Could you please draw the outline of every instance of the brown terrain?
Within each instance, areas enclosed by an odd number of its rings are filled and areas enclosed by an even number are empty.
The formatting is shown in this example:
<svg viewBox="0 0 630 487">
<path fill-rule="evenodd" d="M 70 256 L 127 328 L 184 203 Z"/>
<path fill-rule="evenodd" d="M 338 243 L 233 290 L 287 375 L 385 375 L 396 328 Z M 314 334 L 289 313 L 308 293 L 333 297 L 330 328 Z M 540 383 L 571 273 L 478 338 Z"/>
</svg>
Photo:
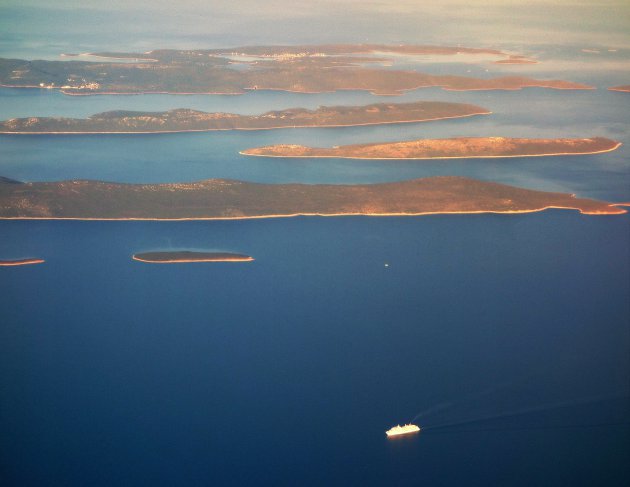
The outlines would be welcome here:
<svg viewBox="0 0 630 487">
<path fill-rule="evenodd" d="M 494 137 L 464 137 L 445 139 L 429 139 L 400 142 L 350 145 L 331 148 L 314 148 L 297 145 L 282 144 L 244 150 L 240 153 L 246 155 L 273 157 L 299 157 L 371 159 L 439 159 L 462 158 L 492 158 L 590 154 L 606 152 L 617 149 L 622 143 L 609 139 L 600 137 L 579 139 L 529 139 Z"/>
<path fill-rule="evenodd" d="M 29 259 L 7 260 L 0 260 L 0 266 L 6 266 L 4 267 L 13 266 L 20 266 L 25 265 L 40 264 L 46 262 L 42 259 L 30 258 Z"/>
<path fill-rule="evenodd" d="M 255 260 L 250 256 L 242 254 L 222 252 L 207 252 L 185 251 L 155 251 L 151 252 L 139 253 L 132 256 L 133 260 L 149 263 L 157 263 L 161 264 L 172 263 L 188 263 L 211 262 L 249 262 Z"/>
<path fill-rule="evenodd" d="M 126 184 L 91 181 L 73 181 L 22 183 L 0 178 L 0 219 L 13 219 L 180 220 L 262 218 L 307 215 L 335 216 L 348 215 L 416 215 L 438 213 L 518 213 L 539 211 L 549 208 L 575 209 L 585 214 L 618 214 L 627 212 L 610 203 L 576 197 L 570 194 L 537 191 L 461 177 L 448 176 L 417 179 L 392 183 L 349 185 L 311 184 L 263 184 L 229 180 L 213 179 L 190 183 L 154 184 Z"/>
<path fill-rule="evenodd" d="M 296 108 L 270 112 L 252 116 L 227 113 L 209 113 L 185 109 L 180 109 L 163 112 L 142 112 L 114 111 L 97 114 L 85 119 L 41 117 L 21 118 L 0 122 L 0 133 L 22 134 L 53 133 L 65 134 L 72 133 L 157 133 L 226 130 L 256 130 L 295 127 L 330 127 L 414 122 L 465 117 L 490 113 L 487 109 L 470 104 L 439 102 L 422 102 L 400 104 L 382 103 L 363 106 L 344 106 L 320 107 L 315 110 Z"/>
<path fill-rule="evenodd" d="M 620 86 L 610 87 L 609 90 L 611 91 L 626 92 L 630 92 L 630 85 L 622 85 Z"/>
<path fill-rule="evenodd" d="M 326 44 L 320 45 L 272 46 L 249 46 L 205 51 L 219 56 L 230 55 L 238 55 L 260 57 L 281 57 L 294 56 L 299 57 L 322 56 L 331 56 L 382 53 L 390 53 L 410 55 L 444 55 L 467 54 L 488 54 L 500 56 L 507 54 L 497 49 L 472 48 L 449 46 L 407 45 L 361 44 Z M 159 51 L 150 51 L 150 56 Z"/>
<path fill-rule="evenodd" d="M 332 92 L 339 90 L 363 90 L 382 95 L 399 95 L 407 91 L 425 87 L 440 87 L 446 90 L 515 90 L 531 87 L 559 89 L 593 89 L 592 86 L 561 80 L 541 80 L 518 76 L 506 76 L 487 79 L 448 75 L 434 75 L 416 71 L 367 67 L 362 64 L 387 60 L 382 54 L 423 54 L 448 55 L 460 53 L 480 53 L 506 57 L 503 62 L 522 64 L 526 58 L 490 49 L 476 49 L 452 47 L 363 45 L 327 45 L 323 46 L 268 46 L 207 50 L 157 50 L 146 53 L 94 53 L 103 58 L 110 58 L 103 62 L 78 60 L 58 61 L 0 59 L 0 85 L 11 87 L 58 89 L 69 95 L 160 93 L 186 94 L 191 93 L 222 94 L 241 94 L 251 90 L 276 90 L 306 93 Z"/>
<path fill-rule="evenodd" d="M 538 64 L 538 61 L 531 59 L 518 55 L 512 55 L 505 59 L 494 61 L 495 64 Z"/>
</svg>

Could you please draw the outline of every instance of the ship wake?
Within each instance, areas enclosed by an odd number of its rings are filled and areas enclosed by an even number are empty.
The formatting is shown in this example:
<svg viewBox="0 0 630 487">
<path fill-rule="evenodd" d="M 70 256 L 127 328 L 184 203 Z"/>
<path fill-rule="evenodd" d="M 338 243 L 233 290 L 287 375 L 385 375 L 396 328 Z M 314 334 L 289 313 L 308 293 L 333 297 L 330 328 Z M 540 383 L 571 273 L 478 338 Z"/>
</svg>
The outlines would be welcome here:
<svg viewBox="0 0 630 487">
<path fill-rule="evenodd" d="M 587 427 L 622 426 L 630 426 L 630 422 L 625 419 L 617 421 L 616 420 L 583 422 L 567 424 L 515 424 L 507 421 L 503 424 L 488 424 L 495 421 L 515 419 L 522 416 L 561 410 L 575 407 L 591 405 L 618 400 L 628 401 L 630 398 L 629 394 L 610 394 L 565 401 L 562 401 L 529 407 L 516 409 L 494 414 L 481 414 L 442 422 L 423 424 L 423 431 L 432 432 L 495 431 L 534 429 L 557 429 Z"/>
</svg>

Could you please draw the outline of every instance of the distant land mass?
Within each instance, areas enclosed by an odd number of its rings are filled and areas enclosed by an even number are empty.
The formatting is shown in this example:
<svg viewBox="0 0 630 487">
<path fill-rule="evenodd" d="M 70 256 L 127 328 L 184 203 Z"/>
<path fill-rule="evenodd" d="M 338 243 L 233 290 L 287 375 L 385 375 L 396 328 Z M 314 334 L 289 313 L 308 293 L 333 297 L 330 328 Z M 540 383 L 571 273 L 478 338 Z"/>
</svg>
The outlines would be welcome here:
<svg viewBox="0 0 630 487">
<path fill-rule="evenodd" d="M 17 184 L 0 180 L 0 219 L 47 219 L 178 220 L 263 218 L 305 215 L 337 216 L 348 215 L 416 215 L 440 213 L 521 213 L 539 211 L 549 208 L 575 209 L 585 214 L 619 214 L 627 211 L 609 203 L 576 197 L 570 194 L 537 191 L 461 177 L 443 176 L 388 183 L 349 185 L 311 184 L 265 184 L 219 179 L 213 179 L 189 183 L 143 184 L 127 184 L 93 181 L 38 182 Z"/>
<path fill-rule="evenodd" d="M 211 262 L 249 262 L 255 260 L 250 256 L 236 253 L 220 252 L 177 251 L 155 251 L 151 252 L 138 253 L 133 255 L 133 260 L 149 263 L 157 263 L 161 264 L 172 263 L 188 263 Z"/>
<path fill-rule="evenodd" d="M 19 266 L 27 265 L 40 264 L 46 262 L 42 259 L 32 258 L 27 259 L 5 260 L 0 260 L 0 267 Z"/>
<path fill-rule="evenodd" d="M 350 158 L 357 159 L 441 159 L 464 158 L 498 158 L 589 154 L 607 152 L 617 149 L 622 143 L 609 139 L 600 137 L 577 139 L 534 139 L 491 137 L 463 137 L 444 139 L 423 139 L 410 141 L 349 145 L 330 148 L 315 148 L 298 145 L 281 144 L 243 150 L 241 154 L 247 155 L 273 157 Z"/>
<path fill-rule="evenodd" d="M 315 110 L 297 108 L 267 112 L 261 115 L 240 115 L 228 113 L 209 113 L 187 109 L 179 109 L 162 112 L 111 111 L 97 114 L 85 119 L 41 117 L 21 118 L 0 122 L 0 133 L 26 134 L 47 133 L 152 133 L 227 130 L 255 130 L 294 127 L 329 127 L 416 122 L 464 117 L 492 113 L 488 110 L 475 105 L 456 103 L 422 101 L 413 103 L 392 104 L 382 103 L 363 106 L 344 106 L 320 107 Z"/>
<path fill-rule="evenodd" d="M 351 55 L 381 53 L 389 53 L 411 55 L 444 55 L 467 54 L 487 54 L 501 56 L 508 54 L 498 49 L 476 48 L 471 48 L 456 46 L 404 45 L 366 44 L 323 44 L 321 45 L 298 45 L 288 46 L 284 45 L 268 46 L 245 46 L 233 48 L 200 51 L 222 56 L 233 55 L 260 57 L 279 57 L 294 56 L 298 57 Z M 168 51 L 151 51 L 151 58 L 153 53 L 170 52 Z"/>
<path fill-rule="evenodd" d="M 630 85 L 622 85 L 620 86 L 610 87 L 609 90 L 611 91 L 626 92 L 630 92 Z"/>
<path fill-rule="evenodd" d="M 499 62 L 510 64 L 529 62 L 526 58 L 491 49 L 480 49 L 453 47 L 365 45 L 339 45 L 314 46 L 256 46 L 206 50 L 155 50 L 143 53 L 102 52 L 90 54 L 108 61 L 60 61 L 0 59 L 0 85 L 7 87 L 57 89 L 68 95 L 161 93 L 182 94 L 241 94 L 251 90 L 275 90 L 306 93 L 334 92 L 340 90 L 364 90 L 380 95 L 399 95 L 407 91 L 425 87 L 440 87 L 446 90 L 516 90 L 529 87 L 561 89 L 593 89 L 592 86 L 561 80 L 541 80 L 518 76 L 507 76 L 487 79 L 450 75 L 435 75 L 409 70 L 378 68 L 367 66 L 371 63 L 387 61 L 387 55 L 429 55 L 480 54 L 508 57 Z"/>
<path fill-rule="evenodd" d="M 494 61 L 495 64 L 537 64 L 538 61 L 531 59 L 518 55 L 510 55 L 508 58 Z"/>
</svg>

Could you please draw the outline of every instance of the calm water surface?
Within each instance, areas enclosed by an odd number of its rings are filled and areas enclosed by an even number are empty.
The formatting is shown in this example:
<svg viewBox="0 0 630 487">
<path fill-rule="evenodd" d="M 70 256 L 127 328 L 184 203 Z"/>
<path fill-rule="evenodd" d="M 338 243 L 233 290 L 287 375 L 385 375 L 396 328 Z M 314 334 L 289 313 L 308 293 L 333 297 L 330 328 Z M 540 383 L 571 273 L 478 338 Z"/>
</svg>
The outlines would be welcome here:
<svg viewBox="0 0 630 487">
<path fill-rule="evenodd" d="M 70 485 L 173 485 L 250 483 L 276 485 L 368 484 L 381 485 L 483 485 L 509 477 L 511 485 L 586 485 L 606 472 L 612 485 L 624 485 L 629 438 L 627 421 L 628 325 L 628 217 L 584 217 L 572 212 L 555 211 L 521 216 L 439 216 L 419 218 L 305 218 L 228 222 L 0 222 L 0 250 L 10 257 L 37 255 L 48 260 L 43 266 L 2 269 L 3 325 L 0 332 L 2 377 L 2 438 L 2 464 L 6 477 L 16 485 L 43 485 L 52 477 Z M 254 263 L 180 266 L 147 265 L 130 260 L 131 253 L 158 247 L 230 250 L 253 254 Z M 427 410 L 417 422 L 430 428 L 418 437 L 388 443 L 383 430 Z M 464 422 L 449 428 L 429 427 Z"/>
<path fill-rule="evenodd" d="M 534 189 L 569 192 L 584 196 L 620 201 L 630 198 L 630 132 L 627 126 L 627 95 L 601 90 L 576 92 L 533 89 L 516 92 L 448 93 L 438 89 L 417 90 L 402 97 L 377 97 L 364 93 L 283 96 L 272 92 L 258 92 L 240 96 L 188 96 L 71 97 L 50 91 L 0 89 L 0 98 L 8 99 L 6 116 L 50 115 L 51 108 L 44 99 L 51 99 L 61 115 L 78 117 L 108 109 L 123 108 L 160 110 L 184 106 L 211 111 L 230 111 L 240 113 L 261 113 L 270 109 L 300 106 L 314 108 L 320 105 L 363 104 L 387 101 L 446 100 L 478 104 L 492 110 L 492 115 L 442 121 L 382 126 L 327 129 L 296 129 L 169 134 L 127 135 L 54 135 L 0 136 L 0 175 L 26 181 L 77 179 L 94 179 L 125 182 L 163 182 L 223 178 L 262 182 L 349 183 L 371 183 L 440 175 L 460 175 L 518 185 Z M 557 158 L 549 157 L 496 160 L 402 161 L 385 162 L 333 159 L 308 160 L 246 157 L 238 153 L 245 148 L 278 143 L 293 143 L 326 147 L 345 144 L 459 136 L 554 137 L 606 136 L 625 143 L 614 153 Z"/>
<path fill-rule="evenodd" d="M 630 216 L 588 217 L 568 210 L 524 215 L 458 215 L 399 218 L 306 218 L 213 222 L 0 222 L 0 258 L 44 257 L 46 264 L 0 269 L 0 484 L 13 486 L 210 485 L 575 485 L 629 486 L 630 411 Z M 420 59 L 397 59 L 398 67 L 490 77 L 509 73 L 581 81 L 600 88 L 592 91 L 447 92 L 437 89 L 418 90 L 399 97 L 377 97 L 361 92 L 313 95 L 258 92 L 240 96 L 124 96 L 68 97 L 52 91 L 0 89 L 0 119 L 33 116 L 84 117 L 110 109 L 163 110 L 181 107 L 252 114 L 280 108 L 425 100 L 461 101 L 490 108 L 492 116 L 397 126 L 128 136 L 0 136 L 0 175 L 27 181 L 87 178 L 126 182 L 190 181 L 208 178 L 230 178 L 264 182 L 364 183 L 453 174 L 616 201 L 630 201 L 629 96 L 602 89 L 629 81 L 628 54 L 618 39 L 628 33 L 621 14 L 607 20 L 614 8 L 595 10 L 588 23 L 575 22 L 584 6 L 569 10 L 550 7 L 542 24 L 522 22 L 503 37 L 487 16 L 450 24 L 429 8 L 405 11 L 412 1 L 375 15 L 336 5 L 333 20 L 327 7 L 226 10 L 224 5 L 182 7 L 168 17 L 144 4 L 77 7 L 66 0 L 53 7 L 25 0 L 27 7 L 6 5 L 0 18 L 0 54 L 6 57 L 57 59 L 61 52 L 308 42 L 400 42 L 483 45 L 512 49 L 539 57 L 543 64 L 517 67 Z M 244 148 L 278 142 L 323 146 L 452 136 L 570 137 L 607 136 L 625 144 L 613 153 L 580 157 L 432 162 L 319 160 L 246 158 L 237 153 Z M 152 265 L 131 261 L 133 252 L 171 249 L 231 251 L 253 255 L 252 264 Z M 413 418 L 426 430 L 418 436 L 388 442 L 383 431 Z M 579 42 L 555 43 L 554 35 L 576 40 L 568 30 L 580 24 Z M 545 44 L 530 45 L 546 26 Z M 530 8 L 511 6 L 507 19 Z M 327 21 L 324 35 L 316 20 Z M 581 51 L 596 46 L 599 54 Z"/>
</svg>

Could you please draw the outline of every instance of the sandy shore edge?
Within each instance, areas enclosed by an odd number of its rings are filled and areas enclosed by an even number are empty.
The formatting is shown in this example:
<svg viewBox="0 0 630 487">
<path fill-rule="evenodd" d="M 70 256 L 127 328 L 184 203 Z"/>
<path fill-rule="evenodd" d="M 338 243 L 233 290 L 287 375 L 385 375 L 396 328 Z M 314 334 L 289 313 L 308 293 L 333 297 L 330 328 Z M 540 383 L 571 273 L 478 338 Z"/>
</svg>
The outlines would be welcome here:
<svg viewBox="0 0 630 487">
<path fill-rule="evenodd" d="M 19 260 L 0 260 L 0 267 L 8 267 L 39 264 L 46 262 L 42 259 L 21 259 Z"/>
<path fill-rule="evenodd" d="M 243 151 L 239 151 L 239 154 L 248 156 L 263 157 L 286 158 L 325 158 L 346 159 L 369 160 L 432 160 L 461 159 L 491 159 L 512 158 L 537 157 L 575 155 L 590 155 L 611 152 L 623 145 L 620 141 L 614 147 L 597 151 L 579 152 L 551 153 L 515 155 L 477 155 L 455 156 L 416 157 L 374 157 L 354 156 L 332 155 L 282 155 L 260 154 L 248 153 L 247 150 Z"/>
<path fill-rule="evenodd" d="M 538 208 L 519 210 L 484 210 L 450 211 L 404 212 L 364 213 L 355 212 L 341 213 L 301 213 L 224 217 L 198 217 L 164 218 L 123 217 L 115 218 L 67 217 L 0 217 L 0 220 L 28 220 L 95 221 L 204 221 L 247 220 L 304 217 L 334 217 L 355 216 L 378 217 L 407 217 L 433 215 L 505 214 L 507 215 L 536 213 L 551 209 L 574 210 L 586 215 L 616 215 L 628 213 L 617 206 L 626 206 L 626 203 L 603 203 L 612 209 L 608 211 L 593 211 L 583 210 L 575 206 L 556 206 L 552 205 Z"/>
<path fill-rule="evenodd" d="M 227 258 L 211 258 L 189 259 L 179 259 L 159 260 L 145 259 L 141 258 L 134 254 L 131 259 L 133 260 L 146 263 L 159 264 L 193 263 L 224 262 L 251 262 L 255 260 L 254 258 L 250 256 Z"/>
</svg>

